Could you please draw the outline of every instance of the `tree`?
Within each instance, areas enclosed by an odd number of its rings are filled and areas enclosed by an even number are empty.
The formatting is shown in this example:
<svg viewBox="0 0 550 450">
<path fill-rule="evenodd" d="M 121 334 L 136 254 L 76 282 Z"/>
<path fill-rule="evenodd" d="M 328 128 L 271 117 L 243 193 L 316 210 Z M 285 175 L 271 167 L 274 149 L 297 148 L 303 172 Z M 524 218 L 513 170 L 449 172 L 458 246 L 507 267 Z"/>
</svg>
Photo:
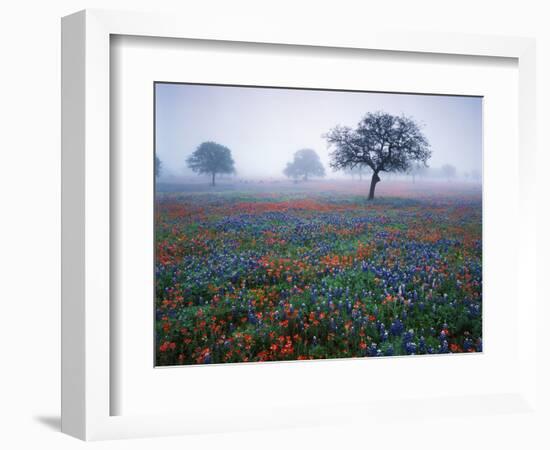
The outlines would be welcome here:
<svg viewBox="0 0 550 450">
<path fill-rule="evenodd" d="M 448 180 L 446 181 L 450 181 L 456 177 L 456 167 L 450 164 L 446 164 L 441 167 L 441 172 L 443 176 Z"/>
<path fill-rule="evenodd" d="M 161 175 L 160 174 L 162 167 L 162 163 L 160 159 L 155 154 L 155 178 L 157 178 Z"/>
<path fill-rule="evenodd" d="M 353 179 L 357 174 L 359 178 L 359 181 L 362 181 L 363 177 L 363 175 L 368 175 L 371 171 L 369 167 L 363 164 L 359 164 L 354 167 L 348 167 L 344 169 L 344 173 L 351 176 Z"/>
<path fill-rule="evenodd" d="M 311 149 L 302 149 L 295 152 L 293 157 L 293 161 L 289 162 L 283 172 L 287 177 L 292 178 L 296 181 L 298 178 L 302 178 L 306 182 L 310 176 L 325 177 L 325 170 L 317 153 Z"/>
<path fill-rule="evenodd" d="M 201 144 L 186 161 L 189 168 L 195 172 L 202 174 L 211 174 L 211 185 L 215 187 L 215 179 L 217 174 L 230 174 L 235 172 L 234 161 L 232 158 L 230 149 L 222 145 L 209 141 Z"/>
<path fill-rule="evenodd" d="M 422 163 L 416 162 L 411 165 L 411 166 L 407 173 L 411 175 L 413 184 L 415 183 L 417 175 L 419 177 L 420 177 L 426 174 L 427 170 L 427 166 Z"/>
<path fill-rule="evenodd" d="M 369 201 L 374 198 L 376 184 L 381 181 L 379 172 L 407 172 L 411 167 L 412 163 L 419 162 L 425 165 L 431 154 L 428 141 L 421 131 L 419 125 L 411 118 L 404 116 L 396 116 L 381 112 L 367 113 L 358 124 L 356 129 L 338 126 L 329 131 L 325 136 L 330 146 L 335 149 L 331 152 L 331 167 L 337 169 L 352 168 L 363 163 L 373 170 L 369 193 Z"/>
<path fill-rule="evenodd" d="M 476 182 L 480 182 L 482 178 L 481 175 L 480 171 L 476 169 L 475 169 L 471 171 L 471 175 L 470 175 L 472 180 Z"/>
<path fill-rule="evenodd" d="M 293 179 L 295 183 L 297 183 L 300 176 L 300 174 L 297 169 L 297 167 L 292 163 L 294 162 L 288 162 L 283 172 L 285 176 L 286 176 Z"/>
</svg>

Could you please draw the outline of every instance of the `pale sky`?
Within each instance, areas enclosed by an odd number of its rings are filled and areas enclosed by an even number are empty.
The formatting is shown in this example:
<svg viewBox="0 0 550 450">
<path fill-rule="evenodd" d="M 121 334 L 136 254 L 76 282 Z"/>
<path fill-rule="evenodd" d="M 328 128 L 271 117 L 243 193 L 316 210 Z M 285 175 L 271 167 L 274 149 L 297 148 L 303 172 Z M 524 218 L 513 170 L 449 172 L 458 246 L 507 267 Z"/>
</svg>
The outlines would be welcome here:
<svg viewBox="0 0 550 450">
<path fill-rule="evenodd" d="M 431 145 L 432 156 L 428 163 L 430 167 L 439 167 L 444 164 L 453 164 L 459 174 L 473 170 L 481 171 L 482 151 L 482 99 L 478 97 L 443 96 L 286 89 L 196 85 L 158 83 L 156 87 L 156 152 L 162 162 L 165 175 L 188 173 L 185 160 L 203 141 L 214 141 L 231 149 L 238 176 L 243 177 L 267 176 L 283 178 L 282 171 L 296 150 L 310 148 L 316 150 L 325 166 L 328 176 L 333 175 L 329 166 L 329 150 L 323 135 L 336 125 L 355 126 L 367 112 L 381 111 L 393 114 L 406 114 L 422 124 L 424 133 Z"/>
</svg>

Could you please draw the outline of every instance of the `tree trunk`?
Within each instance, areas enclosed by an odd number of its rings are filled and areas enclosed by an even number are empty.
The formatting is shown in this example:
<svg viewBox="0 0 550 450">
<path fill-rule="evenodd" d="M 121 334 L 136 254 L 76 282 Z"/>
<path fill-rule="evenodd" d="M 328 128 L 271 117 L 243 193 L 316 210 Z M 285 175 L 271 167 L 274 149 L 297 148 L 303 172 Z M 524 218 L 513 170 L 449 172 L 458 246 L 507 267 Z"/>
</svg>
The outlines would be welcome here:
<svg viewBox="0 0 550 450">
<path fill-rule="evenodd" d="M 380 179 L 377 172 L 373 172 L 373 174 L 371 180 L 369 195 L 368 200 L 373 200 L 374 198 L 375 189 L 376 185 L 380 180 Z"/>
<path fill-rule="evenodd" d="M 214 171 L 212 174 L 212 180 L 211 185 L 214 186 L 215 186 L 215 175 L 216 175 Z"/>
</svg>

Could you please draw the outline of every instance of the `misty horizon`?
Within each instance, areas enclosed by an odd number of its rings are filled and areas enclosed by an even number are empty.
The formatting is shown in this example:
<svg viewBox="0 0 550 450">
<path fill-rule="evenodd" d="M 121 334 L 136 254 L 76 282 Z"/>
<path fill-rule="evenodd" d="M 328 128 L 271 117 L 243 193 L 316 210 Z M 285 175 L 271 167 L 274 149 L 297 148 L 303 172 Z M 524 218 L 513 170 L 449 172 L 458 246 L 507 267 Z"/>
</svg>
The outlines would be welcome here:
<svg viewBox="0 0 550 450">
<path fill-rule="evenodd" d="M 350 177 L 341 171 L 333 171 L 329 164 L 329 148 L 323 135 L 337 125 L 353 127 L 369 112 L 381 111 L 410 117 L 420 124 L 433 152 L 428 164 L 434 174 L 445 164 L 455 166 L 457 178 L 462 178 L 464 173 L 482 173 L 482 98 L 478 97 L 338 91 L 164 83 L 156 83 L 155 88 L 155 151 L 162 164 L 160 180 L 174 178 L 202 178 L 187 169 L 186 160 L 202 142 L 213 141 L 228 147 L 235 162 L 236 176 L 242 178 L 269 178 L 282 179 L 284 167 L 298 149 L 310 148 L 316 151 L 326 171 L 326 178 Z"/>
</svg>

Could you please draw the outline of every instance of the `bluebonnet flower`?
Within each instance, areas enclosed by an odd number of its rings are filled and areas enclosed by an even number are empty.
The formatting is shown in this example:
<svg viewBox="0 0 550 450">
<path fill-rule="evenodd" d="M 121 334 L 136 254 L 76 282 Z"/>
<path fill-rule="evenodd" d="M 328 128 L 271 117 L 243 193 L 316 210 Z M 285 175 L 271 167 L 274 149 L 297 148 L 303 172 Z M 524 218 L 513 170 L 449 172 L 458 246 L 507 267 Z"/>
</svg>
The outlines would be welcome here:
<svg viewBox="0 0 550 450">
<path fill-rule="evenodd" d="M 396 319 L 396 320 L 392 322 L 390 329 L 391 334 L 394 336 L 400 336 L 403 332 L 404 327 L 402 322 L 398 319 Z"/>
<path fill-rule="evenodd" d="M 377 348 L 377 344 L 373 342 L 370 345 L 367 349 L 367 354 L 372 357 L 379 356 L 381 355 L 381 351 Z"/>
<path fill-rule="evenodd" d="M 406 352 L 408 355 L 415 354 L 416 352 L 417 347 L 415 343 L 409 341 L 404 343 L 404 348 Z"/>
<path fill-rule="evenodd" d="M 465 351 L 469 351 L 470 349 L 474 348 L 474 344 L 472 340 L 473 339 L 467 338 L 464 339 L 463 347 Z"/>
<path fill-rule="evenodd" d="M 414 336 L 414 331 L 411 329 L 404 333 L 403 338 L 404 342 L 411 342 Z"/>
<path fill-rule="evenodd" d="M 426 350 L 426 345 L 424 336 L 422 336 L 419 338 L 419 342 L 418 347 L 419 353 L 426 353 L 427 349 Z"/>
</svg>

